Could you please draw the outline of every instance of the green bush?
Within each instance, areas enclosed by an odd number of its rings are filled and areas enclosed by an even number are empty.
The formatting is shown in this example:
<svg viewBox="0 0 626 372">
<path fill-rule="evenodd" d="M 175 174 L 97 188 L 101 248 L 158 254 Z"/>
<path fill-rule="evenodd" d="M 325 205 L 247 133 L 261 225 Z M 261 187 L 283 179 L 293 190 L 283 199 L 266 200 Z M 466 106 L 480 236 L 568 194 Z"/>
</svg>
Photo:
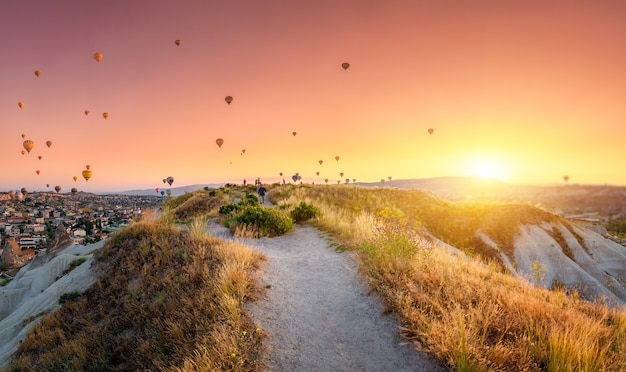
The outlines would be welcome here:
<svg viewBox="0 0 626 372">
<path fill-rule="evenodd" d="M 246 206 L 258 205 L 259 204 L 259 200 L 257 196 L 253 194 L 247 193 L 246 193 L 244 198 L 240 200 L 239 205 Z"/>
<path fill-rule="evenodd" d="M 234 211 L 238 211 L 242 208 L 238 205 L 233 203 L 229 203 L 229 204 L 224 205 L 219 208 L 219 214 L 227 215 L 233 212 Z"/>
<path fill-rule="evenodd" d="M 294 208 L 291 212 L 291 216 L 296 223 L 302 222 L 316 217 L 320 212 L 319 208 L 311 204 L 306 203 L 302 201 L 299 205 Z"/>
<path fill-rule="evenodd" d="M 294 225 L 293 221 L 285 212 L 258 205 L 247 206 L 242 209 L 241 212 L 234 216 L 233 221 L 230 225 L 231 230 L 235 230 L 237 226 L 244 225 L 250 226 L 256 228 L 259 236 L 274 236 L 281 235 L 293 229 Z"/>
</svg>

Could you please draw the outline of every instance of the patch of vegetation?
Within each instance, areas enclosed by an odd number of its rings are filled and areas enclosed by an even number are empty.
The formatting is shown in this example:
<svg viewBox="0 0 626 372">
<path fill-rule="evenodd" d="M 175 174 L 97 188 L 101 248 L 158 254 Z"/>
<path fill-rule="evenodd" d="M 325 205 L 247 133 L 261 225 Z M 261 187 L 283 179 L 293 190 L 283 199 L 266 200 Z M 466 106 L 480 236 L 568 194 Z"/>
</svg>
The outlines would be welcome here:
<svg viewBox="0 0 626 372">
<path fill-rule="evenodd" d="M 291 216 L 293 220 L 297 223 L 303 222 L 311 219 L 316 217 L 320 212 L 319 208 L 311 204 L 306 203 L 303 201 L 294 208 L 291 212 Z"/>
<path fill-rule="evenodd" d="M 214 196 L 212 196 L 207 192 L 200 190 L 192 193 L 187 193 L 171 200 L 169 205 L 173 214 L 174 219 L 181 221 L 188 221 L 199 215 L 217 215 L 219 208 L 224 204 L 224 200 L 219 192 Z"/>
<path fill-rule="evenodd" d="M 417 190 L 368 189 L 355 187 L 286 187 L 274 204 L 292 204 L 304 199 L 324 211 L 312 222 L 330 235 L 342 246 L 355 250 L 373 286 L 384 298 L 389 311 L 397 312 L 406 326 L 404 335 L 454 370 L 473 371 L 496 370 L 516 371 L 565 370 L 585 370 L 622 371 L 626 366 L 626 309 L 608 307 L 604 302 L 584 302 L 576 290 L 565 291 L 558 283 L 552 291 L 530 285 L 528 281 L 513 276 L 499 263 L 472 259 L 485 256 L 500 259 L 493 249 L 476 238 L 476 232 L 481 230 L 493 240 L 511 257 L 515 238 L 523 224 L 549 224 L 555 226 L 563 222 L 561 218 L 529 205 L 514 203 L 465 202 L 451 203 Z M 469 257 L 452 253 L 436 244 L 424 234 L 424 230 L 438 238 L 470 253 Z M 535 261 L 534 280 L 541 280 L 544 266 Z M 563 241 L 564 237 L 555 233 L 556 241 Z"/>
<path fill-rule="evenodd" d="M 59 300 L 59 304 L 63 304 L 69 301 L 74 301 L 80 297 L 81 295 L 81 293 L 77 291 L 72 291 L 74 292 L 65 293 L 61 295 Z"/>
<path fill-rule="evenodd" d="M 259 205 L 244 206 L 235 214 L 227 220 L 227 224 L 231 232 L 235 233 L 239 229 L 252 230 L 255 237 L 269 236 L 270 237 L 284 234 L 294 228 L 293 220 L 283 211 Z"/>
<path fill-rule="evenodd" d="M 224 215 L 228 215 L 232 213 L 237 212 L 241 210 L 241 208 L 238 204 L 230 203 L 219 207 L 219 214 Z"/>
<path fill-rule="evenodd" d="M 61 308 L 45 317 L 33 327 L 20 345 L 14 358 L 4 370 L 9 371 L 39 370 L 90 371 L 155 370 L 175 370 L 179 371 L 218 370 L 256 371 L 262 366 L 258 353 L 264 333 L 255 327 L 243 307 L 243 303 L 255 288 L 253 271 L 261 258 L 260 254 L 245 246 L 191 233 L 187 230 L 156 222 L 141 221 L 117 232 L 94 256 L 94 269 L 101 274 L 94 285 L 82 294 L 74 293 L 64 294 Z"/>
</svg>

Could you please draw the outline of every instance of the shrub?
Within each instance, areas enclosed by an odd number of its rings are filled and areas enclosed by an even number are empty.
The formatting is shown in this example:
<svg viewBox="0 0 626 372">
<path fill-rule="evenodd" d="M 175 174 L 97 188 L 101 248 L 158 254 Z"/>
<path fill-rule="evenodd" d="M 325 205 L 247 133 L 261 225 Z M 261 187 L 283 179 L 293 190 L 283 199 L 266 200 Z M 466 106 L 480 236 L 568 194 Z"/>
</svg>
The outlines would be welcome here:
<svg viewBox="0 0 626 372">
<path fill-rule="evenodd" d="M 311 204 L 306 203 L 302 201 L 299 205 L 294 208 L 291 212 L 291 216 L 296 223 L 306 221 L 317 216 L 320 212 L 319 208 Z"/>
<path fill-rule="evenodd" d="M 59 300 L 59 304 L 62 304 L 68 301 L 73 301 L 82 295 L 77 291 L 72 291 L 74 292 L 65 293 L 61 295 Z"/>
<path fill-rule="evenodd" d="M 259 200 L 257 196 L 253 194 L 247 193 L 246 193 L 244 198 L 240 200 L 239 204 L 243 206 L 248 206 L 257 205 L 259 204 Z"/>
<path fill-rule="evenodd" d="M 285 212 L 258 205 L 244 207 L 241 212 L 234 216 L 233 220 L 230 224 L 230 230 L 234 232 L 243 225 L 250 226 L 257 232 L 257 236 L 274 236 L 281 235 L 293 229 L 294 225 L 293 221 Z"/>
<path fill-rule="evenodd" d="M 219 208 L 219 214 L 227 215 L 233 212 L 234 211 L 238 211 L 242 208 L 238 205 L 233 203 L 229 203 L 224 205 Z"/>
</svg>

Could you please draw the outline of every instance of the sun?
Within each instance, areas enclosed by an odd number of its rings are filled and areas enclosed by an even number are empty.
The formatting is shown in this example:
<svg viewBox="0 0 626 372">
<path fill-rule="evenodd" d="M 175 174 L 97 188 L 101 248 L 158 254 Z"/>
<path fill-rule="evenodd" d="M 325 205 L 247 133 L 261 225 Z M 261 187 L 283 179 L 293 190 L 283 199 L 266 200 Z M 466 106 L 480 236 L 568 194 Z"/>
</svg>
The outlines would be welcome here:
<svg viewBox="0 0 626 372">
<path fill-rule="evenodd" d="M 468 170 L 470 175 L 479 177 L 484 178 L 493 178 L 503 180 L 506 176 L 505 168 L 501 162 L 494 158 L 478 157 L 470 160 L 468 166 Z"/>
</svg>

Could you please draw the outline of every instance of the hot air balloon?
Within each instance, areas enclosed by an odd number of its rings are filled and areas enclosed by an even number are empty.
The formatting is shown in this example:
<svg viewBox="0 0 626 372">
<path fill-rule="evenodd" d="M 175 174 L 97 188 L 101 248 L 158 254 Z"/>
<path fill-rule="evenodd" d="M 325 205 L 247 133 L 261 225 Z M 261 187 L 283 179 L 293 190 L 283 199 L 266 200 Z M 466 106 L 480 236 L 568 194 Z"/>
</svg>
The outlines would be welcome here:
<svg viewBox="0 0 626 372">
<path fill-rule="evenodd" d="M 165 192 L 164 190 L 161 190 L 160 193 L 162 196 L 166 193 Z"/>
<path fill-rule="evenodd" d="M 356 179 L 352 179 L 352 182 L 355 183 L 356 181 Z"/>
<path fill-rule="evenodd" d="M 20 190 L 22 194 L 27 195 L 29 191 L 28 190 L 26 187 L 22 187 L 21 190 Z"/>
<path fill-rule="evenodd" d="M 46 188 L 49 188 L 51 186 L 48 184 L 46 184 Z"/>
<path fill-rule="evenodd" d="M 162 182 L 165 184 L 167 181 L 167 180 L 165 177 L 163 180 L 162 178 Z"/>
<path fill-rule="evenodd" d="M 9 196 L 12 198 L 16 195 L 16 191 L 14 190 L 10 190 L 9 192 Z"/>
<path fill-rule="evenodd" d="M 18 101 L 18 106 L 19 108 L 23 108 L 24 106 L 24 102 L 20 101 L 19 103 Z"/>
<path fill-rule="evenodd" d="M 109 117 L 109 113 L 107 112 L 105 112 L 102 114 L 103 118 L 107 119 Z"/>
<path fill-rule="evenodd" d="M 388 176 L 388 180 L 391 181 L 392 180 L 392 176 Z"/>
<path fill-rule="evenodd" d="M 93 58 L 98 62 L 100 62 L 102 60 L 103 56 L 103 54 L 98 52 L 97 52 L 93 54 Z"/>
<path fill-rule="evenodd" d="M 296 133 L 295 131 L 291 133 L 293 134 L 291 135 L 296 136 L 297 132 Z"/>
<path fill-rule="evenodd" d="M 23 155 L 27 152 L 25 150 L 21 150 L 21 154 Z"/>
<path fill-rule="evenodd" d="M 345 181 L 346 184 L 349 184 L 350 180 L 348 177 Z"/>
<path fill-rule="evenodd" d="M 77 188 L 76 189 L 75 187 L 71 189 L 71 191 L 72 195 L 76 195 L 78 191 Z"/>
<path fill-rule="evenodd" d="M 170 190 L 172 189 L 167 189 L 166 192 L 167 195 L 170 196 L 171 196 L 172 191 Z"/>
<path fill-rule="evenodd" d="M 88 164 L 84 167 L 88 170 L 90 169 L 90 165 Z"/>
<path fill-rule="evenodd" d="M 167 183 L 171 186 L 174 181 L 174 178 L 170 176 L 171 177 L 167 177 Z"/>
<path fill-rule="evenodd" d="M 85 111 L 84 109 L 84 113 L 87 117 L 90 113 L 90 110 L 86 109 Z"/>
<path fill-rule="evenodd" d="M 568 175 L 564 175 L 563 178 L 566 183 L 569 179 L 569 176 Z"/>
<path fill-rule="evenodd" d="M 159 192 L 160 189 L 158 187 L 155 189 L 156 193 L 160 193 Z"/>
<path fill-rule="evenodd" d="M 76 182 L 78 178 L 77 176 L 73 176 L 74 183 L 75 182 Z"/>
<path fill-rule="evenodd" d="M 230 105 L 233 100 L 233 97 L 231 96 L 227 96 L 226 95 L 225 100 L 228 105 Z"/>
<path fill-rule="evenodd" d="M 23 142 L 23 146 L 28 153 L 34 148 L 34 142 L 31 140 L 26 140 Z"/>
<path fill-rule="evenodd" d="M 85 180 L 88 181 L 92 176 L 92 171 L 88 169 L 86 169 L 82 171 L 82 175 Z"/>
<path fill-rule="evenodd" d="M 343 177 L 344 173 L 342 172 L 340 172 L 340 177 Z"/>
<path fill-rule="evenodd" d="M 242 154 L 245 154 L 246 150 L 244 149 L 242 149 Z"/>
<path fill-rule="evenodd" d="M 337 180 L 337 184 L 340 184 L 341 182 L 341 180 Z"/>
<path fill-rule="evenodd" d="M 180 46 L 182 42 L 180 39 L 176 39 L 178 40 L 175 40 L 175 44 L 178 46 Z"/>
<path fill-rule="evenodd" d="M 321 166 L 323 164 L 323 160 L 320 160 L 318 161 Z"/>
<path fill-rule="evenodd" d="M 54 186 L 56 187 L 54 188 L 57 193 L 59 193 L 61 190 L 61 186 L 57 185 L 58 186 Z"/>
<path fill-rule="evenodd" d="M 38 160 L 41 160 L 42 158 L 42 157 L 40 154 L 38 157 Z"/>
<path fill-rule="evenodd" d="M 40 170 L 36 170 L 36 174 L 39 175 L 40 174 Z"/>
<path fill-rule="evenodd" d="M 340 157 L 339 156 L 335 156 L 335 160 L 338 161 L 339 161 Z"/>
<path fill-rule="evenodd" d="M 18 192 L 15 197 L 18 201 L 23 201 L 24 197 L 24 195 L 20 192 Z"/>
<path fill-rule="evenodd" d="M 298 179 L 298 175 L 293 174 L 295 175 L 292 176 L 292 179 L 295 183 Z"/>
<path fill-rule="evenodd" d="M 350 66 L 351 65 L 347 62 L 345 62 L 341 64 L 341 67 L 345 70 L 347 70 Z"/>
<path fill-rule="evenodd" d="M 281 172 L 278 174 L 282 177 L 283 176 L 283 172 Z"/>
<path fill-rule="evenodd" d="M 24 138 L 27 136 L 25 134 L 21 134 L 21 137 Z"/>
<path fill-rule="evenodd" d="M 316 172 L 316 175 L 319 176 L 320 172 L 318 172 L 320 171 Z"/>
<path fill-rule="evenodd" d="M 41 74 L 41 70 L 35 70 L 34 73 L 38 78 Z"/>
<path fill-rule="evenodd" d="M 50 148 L 52 146 L 52 142 L 53 141 L 50 140 L 46 141 L 47 148 L 48 147 Z"/>
<path fill-rule="evenodd" d="M 428 131 L 429 134 L 432 135 L 434 131 L 434 129 L 433 128 L 429 128 Z"/>
<path fill-rule="evenodd" d="M 328 178 L 324 178 L 326 179 L 324 180 L 326 184 L 328 183 L 329 179 Z"/>
<path fill-rule="evenodd" d="M 219 148 L 220 147 L 221 149 L 222 144 L 223 146 L 224 140 L 221 138 L 217 138 L 216 141 L 215 141 Z"/>
</svg>

